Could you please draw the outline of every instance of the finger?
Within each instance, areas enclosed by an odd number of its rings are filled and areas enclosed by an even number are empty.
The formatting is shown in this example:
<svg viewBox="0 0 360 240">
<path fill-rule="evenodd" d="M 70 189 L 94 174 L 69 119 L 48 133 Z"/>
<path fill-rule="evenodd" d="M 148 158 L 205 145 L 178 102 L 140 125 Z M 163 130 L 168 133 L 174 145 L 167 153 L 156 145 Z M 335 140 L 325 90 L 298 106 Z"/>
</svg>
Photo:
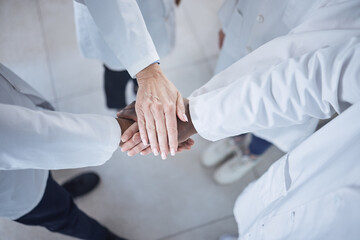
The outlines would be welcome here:
<svg viewBox="0 0 360 240">
<path fill-rule="evenodd" d="M 134 123 L 122 134 L 121 139 L 122 142 L 126 142 L 134 136 L 134 134 L 138 132 L 139 131 L 139 127 L 137 122 Z"/>
<path fill-rule="evenodd" d="M 128 156 L 133 156 L 139 153 L 142 153 L 140 152 L 147 148 L 149 148 L 149 146 L 144 146 L 142 142 L 141 142 L 133 148 L 129 151 L 128 150 L 128 154 L 127 152 Z"/>
<path fill-rule="evenodd" d="M 193 147 L 191 146 L 193 145 L 185 144 L 181 146 L 179 146 L 178 151 L 179 152 L 183 152 L 185 150 L 189 150 Z"/>
<path fill-rule="evenodd" d="M 142 141 L 144 145 L 146 145 L 148 144 L 148 140 L 146 128 L 146 124 L 144 115 L 142 111 L 140 110 L 136 110 L 138 118 L 138 123 L 140 135 Z"/>
<path fill-rule="evenodd" d="M 177 94 L 176 111 L 178 118 L 184 122 L 188 122 L 188 119 L 186 115 L 184 102 L 182 97 L 179 91 Z"/>
<path fill-rule="evenodd" d="M 179 144 L 178 151 L 178 152 L 182 152 L 183 150 L 187 150 L 191 149 L 191 148 L 194 144 L 195 143 L 194 140 L 193 140 L 190 138 L 188 139 L 184 142 Z"/>
<path fill-rule="evenodd" d="M 155 123 L 157 135 L 157 137 L 160 149 L 162 159 L 165 160 L 169 151 L 168 148 L 168 142 L 167 140 L 168 136 L 167 130 L 165 124 L 165 118 L 161 103 L 155 103 L 153 107 L 152 113 L 155 118 Z"/>
<path fill-rule="evenodd" d="M 177 150 L 178 144 L 178 139 L 177 122 L 175 110 L 173 107 L 168 107 L 165 109 L 165 118 L 167 134 L 168 139 L 169 143 L 170 151 L 171 155 L 174 156 Z"/>
<path fill-rule="evenodd" d="M 194 145 L 195 143 L 195 141 L 191 138 L 190 138 L 186 140 L 187 143 L 191 145 Z"/>
<path fill-rule="evenodd" d="M 158 140 L 157 139 L 155 122 L 152 114 L 151 111 L 146 111 L 148 112 L 145 112 L 146 129 L 151 148 L 155 156 L 158 156 L 159 154 Z M 145 143 L 144 145 L 146 145 Z"/>
<path fill-rule="evenodd" d="M 124 152 L 130 151 L 130 150 L 140 143 L 142 143 L 139 132 L 138 132 L 136 133 L 135 133 L 131 139 L 121 145 L 121 151 Z"/>
<path fill-rule="evenodd" d="M 147 155 L 151 153 L 152 151 L 150 147 L 147 148 L 140 152 L 141 155 Z"/>
</svg>

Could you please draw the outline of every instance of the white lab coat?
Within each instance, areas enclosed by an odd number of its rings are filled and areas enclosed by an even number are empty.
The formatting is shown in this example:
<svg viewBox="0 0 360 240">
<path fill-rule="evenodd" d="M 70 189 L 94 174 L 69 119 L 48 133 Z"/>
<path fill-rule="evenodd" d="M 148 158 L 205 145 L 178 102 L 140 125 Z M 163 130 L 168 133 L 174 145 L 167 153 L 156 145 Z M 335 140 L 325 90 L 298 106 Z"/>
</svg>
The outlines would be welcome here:
<svg viewBox="0 0 360 240">
<path fill-rule="evenodd" d="M 220 9 L 219 14 L 219 18 L 224 32 L 226 36 L 218 58 L 215 70 L 216 74 L 222 71 L 243 57 L 267 42 L 277 37 L 288 34 L 294 24 L 294 20 L 288 16 L 297 15 L 301 14 L 305 15 L 312 9 L 317 6 L 319 1 L 306 2 L 308 8 L 303 8 L 304 5 L 302 1 L 279 1 L 275 0 L 271 1 L 257 0 L 227 0 Z M 300 143 L 314 132 L 319 121 L 315 119 L 310 119 L 305 123 L 282 129 L 282 135 L 277 130 L 275 138 L 272 131 L 266 131 L 255 134 L 271 142 L 284 151 L 288 151 Z"/>
<path fill-rule="evenodd" d="M 274 39 L 258 48 L 215 76 L 206 84 L 194 92 L 190 98 L 190 114 L 196 130 L 206 139 L 215 140 L 248 132 L 268 131 L 272 133 L 274 139 L 290 126 L 301 124 L 312 118 L 328 118 L 335 112 L 342 113 L 338 118 L 310 137 L 287 155 L 275 163 L 259 180 L 252 184 L 240 195 L 234 208 L 234 212 L 239 228 L 240 239 L 359 239 L 359 175 L 360 169 L 357 157 L 360 153 L 358 117 L 360 96 L 359 66 L 360 56 L 359 38 L 348 40 L 355 36 L 360 37 L 360 0 L 351 1 L 323 1 L 316 8 L 311 4 L 315 1 L 302 1 L 301 7 L 296 8 L 297 1 L 287 1 L 284 15 L 293 26 L 288 34 Z M 302 8 L 309 8 L 308 13 Z"/>
<path fill-rule="evenodd" d="M 63 113 L 46 110 L 40 107 L 51 108 L 51 105 L 26 83 L 7 68 L 0 64 L 0 146 L 0 216 L 12 219 L 17 219 L 30 211 L 38 204 L 42 197 L 45 189 L 49 169 L 58 169 L 75 168 L 98 165 L 102 164 L 111 157 L 113 153 L 118 147 L 120 141 L 121 131 L 116 120 L 110 117 L 86 114 L 77 114 Z"/>
<path fill-rule="evenodd" d="M 268 116 L 268 104 L 276 101 L 283 106 L 283 113 L 297 115 L 297 109 L 291 108 L 290 102 L 284 100 L 289 93 L 285 91 L 274 92 L 278 83 L 285 80 L 280 76 L 275 76 L 271 84 L 264 85 L 264 77 L 261 73 L 291 58 L 296 58 L 323 47 L 333 45 L 360 34 L 360 2 L 356 0 L 339 1 L 335 0 L 319 1 L 308 0 L 304 1 L 282 0 L 263 1 L 260 10 L 256 9 L 255 13 L 249 16 L 256 18 L 259 13 L 264 17 L 264 23 L 259 23 L 252 19 L 255 25 L 251 25 L 249 20 L 249 26 L 245 23 L 238 25 L 240 29 L 247 27 L 251 29 L 242 46 L 246 46 L 254 41 L 254 50 L 223 71 L 216 75 L 206 84 L 194 92 L 190 97 L 190 110 L 193 122 L 200 135 L 205 138 L 212 141 L 249 132 L 253 132 L 258 136 L 270 141 L 283 150 L 287 151 L 298 145 L 312 133 L 316 124 L 308 122 L 315 121 L 313 117 L 309 116 L 291 124 L 278 121 L 274 115 Z M 257 46 L 267 39 L 258 38 L 262 31 L 272 31 L 271 24 L 274 26 L 287 24 L 289 30 L 287 34 L 273 39 L 259 47 Z M 273 23 L 270 16 L 277 16 L 277 9 L 283 10 L 281 18 L 277 18 L 278 23 Z M 248 1 L 239 1 L 240 6 L 244 7 L 244 11 L 249 10 L 251 5 L 240 5 Z M 301 90 L 307 83 L 306 81 L 293 87 Z M 267 92 L 268 88 L 274 89 L 271 95 Z M 233 51 L 243 52 L 246 50 L 238 48 Z M 293 72 L 295 76 L 307 73 Z M 307 104 L 306 95 L 302 104 Z M 314 80 L 312 74 L 308 80 Z M 270 25 L 262 26 L 269 21 Z M 257 43 L 254 39 L 261 39 Z M 229 31 L 225 27 L 225 32 Z M 291 64 L 287 67 L 291 69 Z M 241 34 L 240 30 L 237 34 Z"/>
<path fill-rule="evenodd" d="M 360 73 L 360 38 L 355 38 L 350 41 L 316 51 L 278 65 L 266 73 L 267 77 L 266 82 L 271 82 L 271 78 L 278 74 L 289 77 L 279 87 L 273 86 L 278 90 L 287 91 L 293 94 L 284 96 L 289 102 L 289 107 L 297 110 L 295 114 L 282 114 L 280 109 L 284 107 L 278 101 L 271 102 L 266 108 L 269 115 L 277 116 L 275 122 L 289 122 L 298 121 L 309 116 L 316 116 L 320 118 L 330 117 L 335 111 L 341 114 L 306 140 L 292 151 L 273 164 L 261 178 L 248 186 L 238 198 L 235 205 L 234 212 L 239 229 L 239 240 L 260 239 L 286 239 L 313 240 L 321 239 L 334 240 L 341 239 L 354 240 L 359 239 L 360 233 L 360 164 L 359 160 L 360 150 Z M 308 81 L 307 85 L 300 91 L 292 87 L 302 81 L 307 81 L 307 74 L 313 74 L 317 76 L 314 81 Z M 307 72 L 296 77 L 293 73 L 294 69 L 297 72 Z M 287 64 L 291 64 L 292 68 L 287 68 Z M 309 101 L 305 105 L 300 102 Z"/>
<path fill-rule="evenodd" d="M 85 57 L 97 59 L 104 63 L 110 68 L 114 70 L 122 70 L 127 69 L 132 78 L 141 70 L 155 61 L 159 60 L 157 53 L 161 56 L 165 56 L 173 49 L 175 42 L 175 5 L 174 0 L 108 0 L 104 1 L 88 0 L 74 2 L 75 18 L 78 42 L 82 53 Z"/>
</svg>

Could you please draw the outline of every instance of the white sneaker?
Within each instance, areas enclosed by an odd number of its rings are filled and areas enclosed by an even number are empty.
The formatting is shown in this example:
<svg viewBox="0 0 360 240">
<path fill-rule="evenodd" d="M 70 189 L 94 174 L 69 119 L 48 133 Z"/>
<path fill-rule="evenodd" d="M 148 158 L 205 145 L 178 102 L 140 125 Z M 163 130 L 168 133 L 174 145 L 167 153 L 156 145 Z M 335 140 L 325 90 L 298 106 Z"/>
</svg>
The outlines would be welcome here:
<svg viewBox="0 0 360 240">
<path fill-rule="evenodd" d="M 238 237 L 232 236 L 234 235 L 230 235 L 224 234 L 225 235 L 221 235 L 219 238 L 219 240 L 238 240 Z"/>
<path fill-rule="evenodd" d="M 223 161 L 230 155 L 237 151 L 238 147 L 232 138 L 226 138 L 228 139 L 220 140 L 215 142 L 210 144 L 210 145 L 203 153 L 201 161 L 204 166 L 206 167 L 210 167 L 214 166 Z"/>
<path fill-rule="evenodd" d="M 215 171 L 214 176 L 215 181 L 220 184 L 229 184 L 234 182 L 240 179 L 256 165 L 259 160 L 259 158 L 255 159 L 256 160 L 252 159 L 247 155 L 241 155 L 237 154 L 223 164 Z"/>
<path fill-rule="evenodd" d="M 129 80 L 126 86 L 125 91 L 125 100 L 127 105 L 131 104 L 132 102 L 136 100 L 136 93 L 134 91 L 134 82 L 131 80 Z"/>
</svg>

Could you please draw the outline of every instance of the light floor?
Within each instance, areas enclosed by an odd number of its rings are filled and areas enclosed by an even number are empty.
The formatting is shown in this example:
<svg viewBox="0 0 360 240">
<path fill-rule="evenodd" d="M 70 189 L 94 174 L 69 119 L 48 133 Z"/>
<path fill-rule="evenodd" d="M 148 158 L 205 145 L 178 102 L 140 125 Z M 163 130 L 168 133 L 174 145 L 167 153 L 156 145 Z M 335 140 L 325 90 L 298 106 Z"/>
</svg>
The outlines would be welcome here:
<svg viewBox="0 0 360 240">
<path fill-rule="evenodd" d="M 153 156 L 128 158 L 126 154 L 117 151 L 105 165 L 90 169 L 100 173 L 102 180 L 101 185 L 89 195 L 76 201 L 80 208 L 120 235 L 136 240 L 212 240 L 224 233 L 236 234 L 237 230 L 232 211 L 234 201 L 248 183 L 260 176 L 274 160 L 278 159 L 282 153 L 273 147 L 269 150 L 260 164 L 238 182 L 225 186 L 219 186 L 212 179 L 214 169 L 205 169 L 200 163 L 201 153 L 210 143 L 196 135 L 196 144 L 193 150 L 164 161 Z M 77 47 L 73 19 L 72 0 L 0 0 L 0 61 L 9 67 L 32 85 L 55 105 L 58 110 L 79 113 L 93 113 L 115 115 L 112 111 L 106 110 L 102 85 L 102 64 L 94 60 L 83 59 Z M 177 12 L 177 45 L 172 54 L 162 59 L 161 64 L 167 76 L 185 96 L 208 81 L 211 77 L 218 53 L 217 42 L 217 33 L 220 27 L 216 14 L 223 0 L 184 0 Z M 28 227 L 0 218 L 0 240 L 26 240 L 73 239 L 52 233 L 38 227 Z M 60 170 L 52 173 L 60 183 L 74 175 L 89 169 Z"/>
</svg>

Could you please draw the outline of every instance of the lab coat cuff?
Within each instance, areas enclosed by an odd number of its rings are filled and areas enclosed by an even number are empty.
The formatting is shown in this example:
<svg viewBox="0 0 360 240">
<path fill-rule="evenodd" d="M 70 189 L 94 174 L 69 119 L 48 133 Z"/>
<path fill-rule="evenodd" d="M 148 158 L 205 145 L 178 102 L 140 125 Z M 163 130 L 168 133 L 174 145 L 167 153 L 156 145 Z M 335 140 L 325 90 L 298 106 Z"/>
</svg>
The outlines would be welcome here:
<svg viewBox="0 0 360 240">
<path fill-rule="evenodd" d="M 157 53 L 155 52 L 152 53 L 144 57 L 139 61 L 135 63 L 128 67 L 127 68 L 128 73 L 130 74 L 132 78 L 136 78 L 136 74 L 138 73 L 145 68 L 152 64 L 156 62 L 159 62 L 159 58 L 160 59 Z"/>
<path fill-rule="evenodd" d="M 108 126 L 108 130 L 107 134 L 108 138 L 108 141 L 106 145 L 107 147 L 105 151 L 104 152 L 104 159 L 110 159 L 112 155 L 118 148 L 120 143 L 121 137 L 121 130 L 119 125 L 116 119 L 112 117 L 104 117 L 106 120 L 107 121 L 106 126 Z"/>
<path fill-rule="evenodd" d="M 203 120 L 200 115 L 203 110 L 204 110 L 203 105 L 197 102 L 195 97 L 190 97 L 188 98 L 189 102 L 189 110 L 190 112 L 191 120 L 197 132 L 201 137 L 210 141 L 214 141 L 218 140 L 218 138 L 209 133 L 209 129 L 207 125 L 208 123 L 203 122 Z"/>
</svg>

